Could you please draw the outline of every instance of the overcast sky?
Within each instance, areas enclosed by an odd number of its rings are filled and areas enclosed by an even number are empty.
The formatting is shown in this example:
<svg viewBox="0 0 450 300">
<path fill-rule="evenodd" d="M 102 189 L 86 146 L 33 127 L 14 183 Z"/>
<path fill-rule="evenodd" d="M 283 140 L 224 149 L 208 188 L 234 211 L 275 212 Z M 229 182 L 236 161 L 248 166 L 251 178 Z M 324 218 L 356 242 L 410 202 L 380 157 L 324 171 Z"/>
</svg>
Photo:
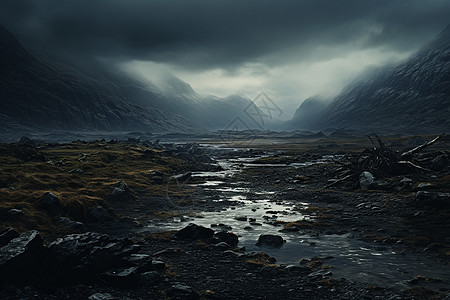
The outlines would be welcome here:
<svg viewBox="0 0 450 300">
<path fill-rule="evenodd" d="M 382 0 L 319 0 L 303 1 L 272 0 L 235 1 L 189 0 L 0 0 L 0 22 L 20 38 L 43 42 L 50 47 L 81 57 L 93 57 L 106 60 L 135 74 L 154 80 L 160 74 L 171 73 L 189 83 L 199 93 L 223 96 L 238 92 L 243 93 L 252 98 L 261 90 L 265 91 L 286 110 L 285 116 L 291 116 L 293 110 L 304 98 L 318 94 L 327 97 L 334 95 L 360 72 L 367 68 L 397 62 L 405 58 L 429 41 L 447 25 L 450 19 L 450 0 L 412 0 L 408 1 Z"/>
</svg>

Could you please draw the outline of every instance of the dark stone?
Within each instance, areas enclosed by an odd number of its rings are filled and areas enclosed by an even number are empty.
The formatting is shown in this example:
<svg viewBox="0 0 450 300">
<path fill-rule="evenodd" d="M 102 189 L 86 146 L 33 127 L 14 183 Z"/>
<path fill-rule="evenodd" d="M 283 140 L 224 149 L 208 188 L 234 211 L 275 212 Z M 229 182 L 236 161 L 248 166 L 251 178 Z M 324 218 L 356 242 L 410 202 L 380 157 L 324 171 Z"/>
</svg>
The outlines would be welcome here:
<svg viewBox="0 0 450 300">
<path fill-rule="evenodd" d="M 216 237 L 223 242 L 224 242 L 231 246 L 237 246 L 238 242 L 238 236 L 235 234 L 230 232 L 222 231 L 214 234 L 215 238 Z"/>
<path fill-rule="evenodd" d="M 264 235 L 260 235 L 256 244 L 258 246 L 262 246 L 281 247 L 285 242 L 285 240 L 280 236 L 276 235 L 262 234 Z"/>
<path fill-rule="evenodd" d="M 214 248 L 215 247 L 219 249 L 226 250 L 230 249 L 231 246 L 227 243 L 225 242 L 218 242 L 220 243 L 214 244 Z"/>
<path fill-rule="evenodd" d="M 102 278 L 107 282 L 113 286 L 117 287 L 131 287 L 136 286 L 138 282 L 139 276 L 138 268 L 136 267 L 129 267 L 131 268 L 119 269 L 108 271 L 102 274 Z"/>
<path fill-rule="evenodd" d="M 114 238 L 104 234 L 89 232 L 81 234 L 72 234 L 58 239 L 49 245 L 50 260 L 47 269 L 51 269 L 52 278 L 49 278 L 49 284 L 54 285 L 68 283 L 72 284 L 82 282 L 91 282 L 98 279 L 101 273 L 117 268 L 130 267 L 130 262 L 123 258 L 129 257 L 132 253 L 138 251 L 131 240 L 126 238 L 122 239 Z"/>
<path fill-rule="evenodd" d="M 146 286 L 150 285 L 151 286 L 156 285 L 160 283 L 164 280 L 162 276 L 158 273 L 154 271 L 151 271 L 147 272 L 140 274 L 140 280 L 142 284 Z"/>
<path fill-rule="evenodd" d="M 285 271 L 286 270 L 290 272 L 298 274 L 305 275 L 312 273 L 312 268 L 305 266 L 289 265 L 285 267 Z"/>
<path fill-rule="evenodd" d="M 12 240 L 20 236 L 19 235 L 14 229 L 13 229 L 9 227 L 7 228 L 6 228 L 0 232 L 0 247 L 2 247 L 9 243 Z"/>
<path fill-rule="evenodd" d="M 12 208 L 14 209 L 11 209 L 8 211 L 9 215 L 20 215 L 24 212 L 23 211 L 22 209 L 18 209 Z"/>
<path fill-rule="evenodd" d="M 154 270 L 153 266 L 153 262 L 150 255 L 146 254 L 132 254 L 129 256 L 124 258 L 124 261 L 126 261 L 126 265 L 133 266 L 138 268 L 138 272 L 141 273 Z"/>
<path fill-rule="evenodd" d="M 37 231 L 31 231 L 21 234 L 20 236 L 13 239 L 7 244 L 0 249 L 0 283 L 10 283 L 14 284 L 21 283 L 27 283 L 33 280 L 42 270 L 42 263 L 45 256 L 45 248 L 43 245 L 43 240 Z"/>
<path fill-rule="evenodd" d="M 88 300 L 120 300 L 121 298 L 110 295 L 112 294 L 106 293 L 97 293 L 90 295 L 88 298 Z"/>
<path fill-rule="evenodd" d="M 190 224 L 184 228 L 178 231 L 175 235 L 178 239 L 185 240 L 209 239 L 213 237 L 214 233 L 212 229 L 201 226 L 192 223 Z"/>
<path fill-rule="evenodd" d="M 152 263 L 152 268 L 153 270 L 161 272 L 165 270 L 166 268 L 166 264 L 164 262 L 157 260 L 153 260 Z"/>
<path fill-rule="evenodd" d="M 41 206 L 54 206 L 58 204 L 59 204 L 59 200 L 57 196 L 51 192 L 47 192 L 40 198 L 40 202 L 39 200 Z"/>
<path fill-rule="evenodd" d="M 132 191 L 129 188 L 125 182 L 121 181 L 120 182 L 116 184 L 116 186 L 112 189 L 110 193 L 110 197 L 112 200 L 121 201 L 133 200 L 136 198 Z"/>
<path fill-rule="evenodd" d="M 92 209 L 91 210 L 91 215 L 98 221 L 109 221 L 113 219 L 109 212 L 104 208 L 102 206 L 98 206 Z"/>
<path fill-rule="evenodd" d="M 64 226 L 65 228 L 76 231 L 80 231 L 85 230 L 85 225 L 81 222 L 71 220 L 68 218 L 64 217 L 60 217 L 59 220 Z"/>
<path fill-rule="evenodd" d="M 170 287 L 167 292 L 168 292 L 168 296 L 172 299 L 193 300 L 199 299 L 199 294 L 190 287 L 185 285 L 181 284 L 178 283 Z"/>
</svg>

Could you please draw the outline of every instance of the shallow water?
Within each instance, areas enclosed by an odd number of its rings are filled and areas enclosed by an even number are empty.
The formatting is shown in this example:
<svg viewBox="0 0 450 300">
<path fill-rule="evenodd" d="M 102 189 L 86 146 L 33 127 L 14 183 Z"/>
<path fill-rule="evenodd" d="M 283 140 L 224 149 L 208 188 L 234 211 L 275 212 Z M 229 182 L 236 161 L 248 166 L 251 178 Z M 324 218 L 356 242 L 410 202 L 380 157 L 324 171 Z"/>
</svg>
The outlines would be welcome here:
<svg viewBox="0 0 450 300">
<path fill-rule="evenodd" d="M 309 203 L 298 203 L 294 204 L 288 201 L 273 202 L 268 199 L 267 195 L 275 193 L 271 191 L 266 191 L 255 193 L 248 188 L 240 186 L 244 184 L 227 183 L 226 178 L 236 172 L 243 167 L 254 167 L 253 159 L 243 158 L 241 159 L 223 160 L 218 163 L 226 170 L 219 172 L 197 172 L 192 176 L 214 178 L 196 186 L 221 192 L 214 201 L 233 201 L 237 204 L 218 212 L 203 212 L 200 216 L 191 218 L 175 218 L 173 222 L 148 224 L 148 228 L 152 230 L 177 230 L 183 228 L 189 223 L 193 223 L 209 227 L 213 224 L 231 226 L 231 231 L 239 235 L 239 247 L 245 247 L 247 251 L 263 251 L 276 258 L 278 263 L 291 264 L 298 264 L 301 258 L 310 258 L 316 256 L 332 258 L 326 260 L 324 264 L 335 266 L 329 270 L 336 278 L 344 277 L 348 279 L 379 285 L 406 288 L 411 286 L 406 283 L 417 275 L 439 279 L 443 282 L 428 283 L 428 287 L 435 288 L 450 288 L 450 266 L 445 266 L 435 261 L 418 254 L 398 254 L 388 247 L 381 247 L 350 238 L 348 234 L 344 235 L 321 235 L 315 236 L 303 235 L 296 232 L 279 232 L 282 227 L 271 225 L 272 221 L 294 221 L 311 218 L 311 216 L 301 214 L 295 210 L 296 206 L 307 207 Z M 280 248 L 259 247 L 255 245 L 260 234 L 274 234 L 282 236 L 287 242 Z M 273 167 L 301 167 L 307 164 L 273 165 Z M 330 160 L 334 157 L 327 157 L 311 163 L 324 163 Z M 252 200 L 247 200 L 247 194 L 252 192 Z M 238 217 L 247 217 L 246 221 L 238 221 Z M 263 167 L 271 167 L 266 163 Z"/>
</svg>

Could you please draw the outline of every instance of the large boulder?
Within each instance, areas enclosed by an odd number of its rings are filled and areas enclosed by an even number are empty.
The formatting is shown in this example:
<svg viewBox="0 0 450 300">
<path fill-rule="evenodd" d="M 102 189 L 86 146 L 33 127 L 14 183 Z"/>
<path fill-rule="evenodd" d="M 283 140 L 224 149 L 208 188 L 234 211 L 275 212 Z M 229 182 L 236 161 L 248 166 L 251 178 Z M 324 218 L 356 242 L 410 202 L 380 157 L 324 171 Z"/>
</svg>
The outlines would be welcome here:
<svg viewBox="0 0 450 300">
<path fill-rule="evenodd" d="M 51 259 L 49 263 L 53 269 L 55 284 L 86 282 L 98 279 L 98 276 L 102 273 L 115 268 L 125 267 L 130 264 L 124 258 L 130 256 L 130 254 L 138 250 L 133 244 L 131 240 L 126 238 L 122 239 L 114 238 L 108 235 L 90 232 L 81 234 L 72 234 L 58 239 L 49 245 L 49 251 Z"/>
<path fill-rule="evenodd" d="M 178 239 L 185 240 L 191 240 L 208 239 L 212 238 L 214 234 L 214 232 L 212 229 L 201 226 L 192 223 L 190 224 L 184 228 L 178 231 L 175 235 Z"/>
<path fill-rule="evenodd" d="M 24 233 L 17 237 L 11 240 L 4 246 L 0 248 L 0 284 L 6 284 L 27 283 L 34 279 L 37 275 L 42 272 L 42 263 L 46 253 L 42 238 L 37 231 L 30 231 Z"/>
</svg>

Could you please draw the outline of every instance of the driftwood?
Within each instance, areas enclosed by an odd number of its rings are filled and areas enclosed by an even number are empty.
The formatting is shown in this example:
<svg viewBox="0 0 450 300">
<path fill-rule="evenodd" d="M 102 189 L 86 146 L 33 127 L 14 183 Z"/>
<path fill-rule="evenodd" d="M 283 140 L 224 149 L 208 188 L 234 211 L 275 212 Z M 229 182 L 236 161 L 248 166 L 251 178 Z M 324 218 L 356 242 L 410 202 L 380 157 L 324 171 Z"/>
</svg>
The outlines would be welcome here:
<svg viewBox="0 0 450 300">
<path fill-rule="evenodd" d="M 368 137 L 372 143 L 372 148 L 367 148 L 357 155 L 344 156 L 344 161 L 336 161 L 336 163 L 342 166 L 338 169 L 341 173 L 340 176 L 328 186 L 332 186 L 344 181 L 351 179 L 356 182 L 362 172 L 366 171 L 371 173 L 376 177 L 380 178 L 417 171 L 426 172 L 431 172 L 431 170 L 418 164 L 414 159 L 414 154 L 433 144 L 445 135 L 443 133 L 435 138 L 419 146 L 404 152 L 396 151 L 386 146 L 380 138 L 376 135 L 374 136 L 377 143 L 375 143 L 373 138 L 369 136 Z"/>
</svg>

